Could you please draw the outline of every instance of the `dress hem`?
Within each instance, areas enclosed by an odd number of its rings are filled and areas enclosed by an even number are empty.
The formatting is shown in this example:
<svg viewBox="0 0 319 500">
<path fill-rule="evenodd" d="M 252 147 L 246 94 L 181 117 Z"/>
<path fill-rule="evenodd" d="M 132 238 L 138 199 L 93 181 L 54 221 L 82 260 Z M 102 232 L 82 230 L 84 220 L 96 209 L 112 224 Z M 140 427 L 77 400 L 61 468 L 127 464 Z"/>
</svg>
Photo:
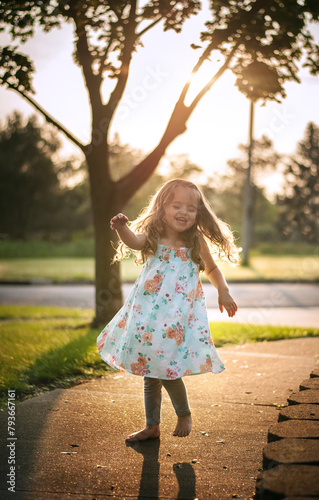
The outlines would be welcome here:
<svg viewBox="0 0 319 500">
<path fill-rule="evenodd" d="M 134 373 L 133 371 L 115 366 L 112 365 L 100 354 L 101 357 L 106 364 L 111 368 L 119 372 L 133 374 L 131 375 L 139 376 L 144 378 L 145 377 L 163 380 L 175 380 L 179 378 L 182 378 L 186 376 L 191 376 L 204 374 L 209 373 L 215 374 L 219 374 L 225 371 L 226 367 L 224 366 L 220 369 L 216 371 L 212 370 L 206 371 L 201 371 L 189 373 L 184 373 L 183 375 L 176 377 L 172 377 L 168 378 L 164 376 L 155 376 L 155 374 L 150 375 L 141 373 Z"/>
</svg>

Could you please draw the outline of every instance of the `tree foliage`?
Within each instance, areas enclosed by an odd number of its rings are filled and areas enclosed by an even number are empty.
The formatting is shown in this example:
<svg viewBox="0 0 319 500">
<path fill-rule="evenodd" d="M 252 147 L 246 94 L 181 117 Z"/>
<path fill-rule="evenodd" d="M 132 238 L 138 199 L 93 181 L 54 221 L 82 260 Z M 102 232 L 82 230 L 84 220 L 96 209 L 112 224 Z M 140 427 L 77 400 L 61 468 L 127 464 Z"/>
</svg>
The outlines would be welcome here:
<svg viewBox="0 0 319 500">
<path fill-rule="evenodd" d="M 252 183 L 254 202 L 254 211 L 253 215 L 254 229 L 254 239 L 253 243 L 270 240 L 274 241 L 278 238 L 278 234 L 276 226 L 278 215 L 278 209 L 268 198 L 263 185 L 264 178 L 276 170 L 281 160 L 281 156 L 274 149 L 272 141 L 268 138 L 264 136 L 259 140 L 255 140 L 252 159 Z M 241 234 L 242 217 L 244 202 L 246 173 L 247 167 L 247 154 L 248 146 L 241 144 L 239 147 L 240 155 L 236 158 L 228 160 L 226 173 L 217 178 L 211 182 L 211 188 L 206 188 L 205 192 L 216 212 L 219 217 L 228 221 L 231 226 L 236 229 L 236 233 L 240 238 Z"/>
<path fill-rule="evenodd" d="M 25 124 L 20 113 L 14 113 L 0 129 L 0 207 L 1 215 L 0 232 L 5 234 L 12 238 L 25 239 L 37 236 L 42 236 L 59 240 L 68 237 L 72 232 L 80 229 L 92 223 L 91 211 L 88 202 L 88 187 L 82 182 L 72 188 L 65 185 L 65 179 L 75 174 L 70 161 L 54 161 L 61 144 L 49 126 L 44 127 L 40 124 L 36 116 L 31 116 Z"/>
<path fill-rule="evenodd" d="M 288 161 L 284 172 L 285 182 L 284 193 L 277 198 L 280 206 L 280 217 L 279 226 L 285 238 L 292 240 L 303 240 L 309 243 L 319 243 L 319 127 L 313 123 L 309 123 L 306 128 L 304 139 L 298 143 L 296 153 Z"/>
</svg>

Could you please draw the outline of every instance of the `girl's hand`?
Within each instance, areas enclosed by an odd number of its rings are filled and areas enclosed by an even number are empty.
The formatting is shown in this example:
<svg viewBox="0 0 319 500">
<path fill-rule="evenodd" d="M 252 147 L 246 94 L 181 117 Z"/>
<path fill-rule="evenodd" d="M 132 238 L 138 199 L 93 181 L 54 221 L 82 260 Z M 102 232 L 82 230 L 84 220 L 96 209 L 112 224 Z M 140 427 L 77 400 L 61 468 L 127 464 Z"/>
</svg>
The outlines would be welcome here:
<svg viewBox="0 0 319 500">
<path fill-rule="evenodd" d="M 237 310 L 237 305 L 227 290 L 225 290 L 220 292 L 218 298 L 219 308 L 222 313 L 225 307 L 229 317 L 233 317 L 235 314 Z"/>
<path fill-rule="evenodd" d="M 128 218 L 124 215 L 125 214 L 119 213 L 110 220 L 110 226 L 112 230 L 118 230 L 122 228 L 128 222 Z"/>
</svg>

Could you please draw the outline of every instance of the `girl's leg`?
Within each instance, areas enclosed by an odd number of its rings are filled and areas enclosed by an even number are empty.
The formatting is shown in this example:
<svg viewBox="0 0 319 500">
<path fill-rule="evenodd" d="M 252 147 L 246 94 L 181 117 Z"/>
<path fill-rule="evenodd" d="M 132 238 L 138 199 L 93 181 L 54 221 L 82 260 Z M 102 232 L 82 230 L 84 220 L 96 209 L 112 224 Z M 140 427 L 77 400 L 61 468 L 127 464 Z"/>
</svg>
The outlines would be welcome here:
<svg viewBox="0 0 319 500">
<path fill-rule="evenodd" d="M 148 377 L 144 377 L 144 400 L 146 420 L 146 426 L 143 430 L 133 433 L 125 440 L 131 442 L 149 439 L 150 438 L 157 438 L 160 436 L 160 432 L 159 428 L 161 412 L 162 390 L 162 385 L 161 380 Z"/>
<path fill-rule="evenodd" d="M 161 421 L 161 414 L 162 392 L 162 383 L 160 379 L 157 379 L 148 377 L 144 377 L 144 401 L 146 421 L 146 425 L 159 425 Z"/>
<path fill-rule="evenodd" d="M 173 434 L 180 437 L 184 437 L 188 435 L 191 431 L 192 423 L 191 413 L 188 401 L 187 393 L 185 385 L 182 378 L 172 380 L 163 380 L 161 381 L 163 385 L 167 391 L 172 402 L 175 412 L 178 417 L 177 424 Z"/>
</svg>

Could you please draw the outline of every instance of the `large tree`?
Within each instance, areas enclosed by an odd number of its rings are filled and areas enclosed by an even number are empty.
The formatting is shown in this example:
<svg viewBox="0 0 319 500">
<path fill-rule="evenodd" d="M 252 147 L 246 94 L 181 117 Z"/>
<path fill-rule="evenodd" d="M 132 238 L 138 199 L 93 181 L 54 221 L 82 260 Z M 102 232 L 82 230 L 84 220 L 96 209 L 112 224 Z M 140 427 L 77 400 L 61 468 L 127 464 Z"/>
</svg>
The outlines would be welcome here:
<svg viewBox="0 0 319 500">
<path fill-rule="evenodd" d="M 187 120 L 201 99 L 223 73 L 229 68 L 238 74 L 241 70 L 255 60 L 262 61 L 275 71 L 280 85 L 279 94 L 284 95 L 283 83 L 287 80 L 299 80 L 297 63 L 304 54 L 304 64 L 309 66 L 315 74 L 318 70 L 318 47 L 307 27 L 308 22 L 318 20 L 319 4 L 312 0 L 262 0 L 216 1 L 210 2 L 212 17 L 201 36 L 202 44 L 198 61 L 193 70 L 194 75 L 214 50 L 221 52 L 223 59 L 222 65 L 188 106 L 185 101 L 191 81 L 185 84 L 173 110 L 167 127 L 154 150 L 120 179 L 114 180 L 109 169 L 109 132 L 111 123 L 124 92 L 134 51 L 139 49 L 143 35 L 160 22 L 166 30 L 180 31 L 184 21 L 200 9 L 200 1 L 161 1 L 151 0 L 140 6 L 137 1 L 73 0 L 8 0 L 0 2 L 0 28 L 9 27 L 13 42 L 0 50 L 0 81 L 9 89 L 16 91 L 79 147 L 86 158 L 89 173 L 95 232 L 96 290 L 96 323 L 104 323 L 111 318 L 121 305 L 122 299 L 118 266 L 111 268 L 109 264 L 113 255 L 113 249 L 109 242 L 112 237 L 107 222 L 114 212 L 119 211 L 151 175 L 169 144 L 186 129 Z M 46 32 L 65 23 L 71 23 L 74 29 L 74 61 L 81 67 L 91 109 L 91 137 L 88 144 L 83 143 L 53 117 L 49 115 L 33 97 L 32 75 L 34 70 L 32 61 L 15 45 L 16 41 L 23 43 L 34 35 L 36 27 L 40 26 Z M 114 85 L 106 102 L 102 100 L 101 88 L 105 78 L 114 79 Z"/>
</svg>

